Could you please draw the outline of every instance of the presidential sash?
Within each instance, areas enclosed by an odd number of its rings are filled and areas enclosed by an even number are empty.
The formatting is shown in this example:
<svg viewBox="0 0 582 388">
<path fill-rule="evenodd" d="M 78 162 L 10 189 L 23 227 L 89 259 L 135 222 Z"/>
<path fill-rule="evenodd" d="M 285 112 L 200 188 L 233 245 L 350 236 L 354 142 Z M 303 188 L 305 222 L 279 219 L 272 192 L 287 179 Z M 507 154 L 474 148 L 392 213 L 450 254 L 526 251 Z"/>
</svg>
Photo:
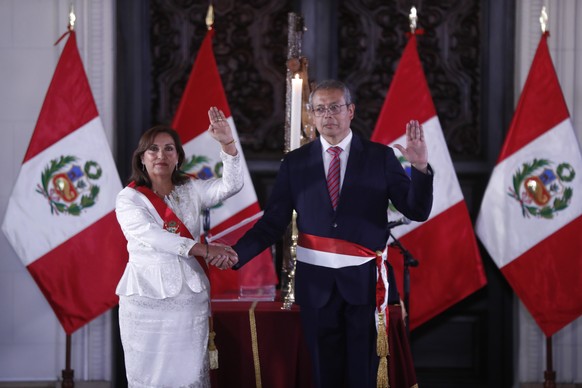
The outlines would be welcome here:
<svg viewBox="0 0 582 388">
<path fill-rule="evenodd" d="M 377 331 L 377 354 L 380 359 L 377 378 L 378 387 L 389 387 L 388 368 L 388 358 L 389 354 L 388 337 L 389 319 L 388 302 L 389 282 L 388 284 L 387 247 L 382 251 L 374 251 L 355 243 L 344 240 L 317 236 L 304 233 L 299 233 L 297 244 L 296 257 L 297 261 L 319 266 L 336 269 L 361 265 L 375 259 L 376 269 L 376 308 L 375 315 Z"/>
<path fill-rule="evenodd" d="M 149 188 L 145 186 L 136 186 L 135 182 L 131 182 L 128 186 L 142 193 L 151 203 L 163 220 L 163 228 L 172 233 L 194 240 L 194 238 L 183 223 L 166 203 Z M 194 256 L 204 271 L 208 279 L 210 279 L 209 270 L 208 266 L 204 258 L 198 256 Z"/>
</svg>

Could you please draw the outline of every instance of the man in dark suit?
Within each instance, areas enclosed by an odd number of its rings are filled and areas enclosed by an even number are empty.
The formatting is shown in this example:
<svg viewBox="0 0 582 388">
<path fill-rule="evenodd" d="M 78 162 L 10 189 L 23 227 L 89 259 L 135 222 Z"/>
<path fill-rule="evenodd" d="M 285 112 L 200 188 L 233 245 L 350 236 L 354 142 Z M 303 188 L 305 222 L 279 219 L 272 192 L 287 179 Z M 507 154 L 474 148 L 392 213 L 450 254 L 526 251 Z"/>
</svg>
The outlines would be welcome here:
<svg viewBox="0 0 582 388">
<path fill-rule="evenodd" d="M 378 289 L 383 286 L 377 282 L 378 255 L 374 258 L 374 251 L 385 251 L 389 235 L 387 213 L 389 199 L 402 214 L 412 220 L 423 221 L 428 218 L 432 205 L 432 176 L 422 127 L 414 120 L 407 125 L 407 147 L 396 146 L 413 166 L 410 179 L 391 148 L 362 138 L 351 131 L 350 124 L 355 112 L 349 91 L 343 83 L 334 80 L 321 82 L 311 93 L 310 104 L 320 138 L 287 154 L 281 164 L 273 190 L 262 217 L 234 246 L 239 258 L 236 270 L 280 238 L 285 232 L 295 210 L 299 236 L 295 282 L 295 300 L 300 305 L 303 330 L 312 360 L 315 387 L 375 387 L 379 361 L 376 348 L 377 326 L 375 319 Z M 414 373 L 407 340 L 389 331 L 396 327 L 405 338 L 399 306 L 387 323 L 390 341 L 388 368 L 391 388 L 414 386 L 416 377 L 403 378 L 399 375 Z M 400 302 L 391 265 L 382 263 L 388 270 L 386 287 L 389 306 Z M 339 165 L 327 148 L 339 147 Z M 334 171 L 339 174 L 328 183 L 326 177 Z"/>
</svg>

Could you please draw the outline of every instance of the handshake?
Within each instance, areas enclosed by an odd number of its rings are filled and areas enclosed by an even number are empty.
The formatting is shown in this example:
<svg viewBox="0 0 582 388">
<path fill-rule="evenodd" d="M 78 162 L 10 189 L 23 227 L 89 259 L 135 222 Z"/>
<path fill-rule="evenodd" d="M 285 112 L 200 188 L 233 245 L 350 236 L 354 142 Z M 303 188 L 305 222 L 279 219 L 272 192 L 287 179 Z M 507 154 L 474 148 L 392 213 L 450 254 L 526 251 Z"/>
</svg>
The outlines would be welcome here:
<svg viewBox="0 0 582 388">
<path fill-rule="evenodd" d="M 209 265 L 213 265 L 222 270 L 231 268 L 238 263 L 238 256 L 236 252 L 229 246 L 221 244 L 206 244 L 205 246 L 206 252 L 203 256 L 205 260 Z"/>
</svg>

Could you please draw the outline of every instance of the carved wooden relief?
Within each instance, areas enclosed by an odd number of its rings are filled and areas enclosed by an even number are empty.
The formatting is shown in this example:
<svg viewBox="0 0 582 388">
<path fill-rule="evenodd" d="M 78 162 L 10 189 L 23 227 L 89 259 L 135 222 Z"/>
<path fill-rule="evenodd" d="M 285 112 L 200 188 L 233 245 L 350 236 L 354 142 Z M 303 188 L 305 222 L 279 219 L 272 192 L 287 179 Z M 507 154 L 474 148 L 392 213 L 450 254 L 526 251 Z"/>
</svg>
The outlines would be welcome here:
<svg viewBox="0 0 582 388">
<path fill-rule="evenodd" d="M 287 42 L 287 15 L 292 9 L 292 1 L 247 0 L 243 2 L 234 0 L 214 1 L 215 24 L 214 51 L 217 64 L 242 144 L 248 157 L 259 154 L 263 157 L 270 155 L 281 156 L 284 144 L 285 85 Z M 209 2 L 181 0 L 150 0 L 152 67 L 152 115 L 154 122 L 170 123 L 177 108 L 199 47 L 206 33 L 205 18 Z"/>
<path fill-rule="evenodd" d="M 287 15 L 292 9 L 293 1 L 252 0 L 248 1 L 225 0 L 215 2 L 215 30 L 214 47 L 217 63 L 244 149 L 251 158 L 278 158 L 284 149 L 285 69 L 287 47 Z M 418 39 L 420 56 L 450 152 L 454 159 L 472 159 L 482 157 L 484 151 L 481 143 L 480 116 L 481 49 L 480 0 L 425 0 L 414 2 L 418 9 L 419 27 L 425 31 Z M 339 19 L 337 24 L 338 44 L 337 58 L 332 59 L 338 68 L 338 78 L 345 81 L 353 92 L 358 109 L 353 128 L 367 136 L 371 134 L 395 70 L 407 40 L 408 16 L 413 1 L 345 0 L 337 4 Z M 206 33 L 205 18 L 208 3 L 189 0 L 152 0 L 150 5 L 152 65 L 152 115 L 154 122 L 170 122 L 177 107 L 199 46 Z"/>
<path fill-rule="evenodd" d="M 459 1 L 453 0 L 414 1 L 346 0 L 340 4 L 339 39 L 339 78 L 345 81 L 353 91 L 357 106 L 357 114 L 352 127 L 370 137 L 387 91 L 407 41 L 406 33 L 410 31 L 408 15 L 413 4 L 417 7 L 419 19 L 418 27 L 424 30 L 424 35 L 418 36 L 419 54 L 442 127 L 452 157 L 468 159 L 482 156 L 484 151 L 481 143 L 480 116 L 481 49 L 480 0 Z"/>
</svg>

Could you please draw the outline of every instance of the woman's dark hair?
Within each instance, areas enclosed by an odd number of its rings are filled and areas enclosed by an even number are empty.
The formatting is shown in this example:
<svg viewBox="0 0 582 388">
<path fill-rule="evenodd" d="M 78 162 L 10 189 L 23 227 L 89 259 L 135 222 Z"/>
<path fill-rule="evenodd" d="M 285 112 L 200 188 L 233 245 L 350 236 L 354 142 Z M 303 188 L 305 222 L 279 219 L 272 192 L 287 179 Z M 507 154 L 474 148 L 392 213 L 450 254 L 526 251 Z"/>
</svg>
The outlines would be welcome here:
<svg viewBox="0 0 582 388">
<path fill-rule="evenodd" d="M 181 172 L 179 168 L 182 164 L 185 158 L 185 153 L 178 133 L 172 128 L 168 126 L 160 125 L 148 129 L 140 138 L 137 148 L 134 152 L 132 158 L 132 174 L 129 181 L 134 181 L 137 186 L 144 186 L 151 188 L 151 181 L 148 174 L 143 165 L 142 160 L 143 155 L 153 143 L 156 136 L 161 133 L 165 133 L 171 136 L 174 142 L 178 156 L 178 168 L 173 171 L 171 179 L 174 185 L 179 185 L 184 183 L 190 179 L 189 177 Z"/>
</svg>

